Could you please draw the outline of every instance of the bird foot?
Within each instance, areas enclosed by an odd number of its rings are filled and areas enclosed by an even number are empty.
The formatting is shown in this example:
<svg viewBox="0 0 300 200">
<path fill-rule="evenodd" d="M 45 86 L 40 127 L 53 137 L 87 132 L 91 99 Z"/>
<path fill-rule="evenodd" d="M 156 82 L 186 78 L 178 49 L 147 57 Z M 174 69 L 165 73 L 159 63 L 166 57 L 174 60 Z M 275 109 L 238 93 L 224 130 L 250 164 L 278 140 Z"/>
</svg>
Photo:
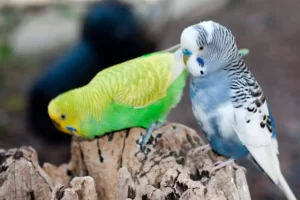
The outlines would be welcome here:
<svg viewBox="0 0 300 200">
<path fill-rule="evenodd" d="M 202 145 L 202 146 L 197 148 L 196 150 L 199 151 L 204 151 L 206 153 L 210 150 L 212 149 L 210 144 L 205 144 L 207 145 Z"/>
<path fill-rule="evenodd" d="M 234 159 L 228 159 L 230 160 L 222 161 L 217 161 L 214 165 L 213 167 L 210 171 L 211 174 L 215 173 L 217 170 L 222 168 L 230 164 L 234 167 L 233 168 L 237 170 L 238 169 L 242 169 L 245 173 L 247 172 L 246 168 L 243 167 L 238 165 L 234 162 Z"/>
<path fill-rule="evenodd" d="M 239 169 L 243 170 L 245 174 L 247 173 L 247 169 L 244 167 L 238 165 L 234 162 L 235 163 L 232 163 L 233 168 L 237 170 Z"/>
<path fill-rule="evenodd" d="M 218 161 L 214 163 L 213 166 L 214 167 L 216 167 L 222 164 L 223 164 L 224 161 Z"/>
<path fill-rule="evenodd" d="M 146 133 L 139 138 L 137 142 L 138 149 L 139 147 L 141 151 L 146 154 L 148 153 L 146 146 L 148 142 L 149 142 L 152 135 L 153 131 L 165 125 L 167 123 L 165 122 L 157 122 L 159 123 L 154 123 L 147 129 Z"/>
<path fill-rule="evenodd" d="M 146 145 L 143 145 L 144 142 L 143 142 L 145 139 L 145 135 L 147 134 L 143 135 L 138 139 L 139 140 L 135 143 L 137 143 L 137 148 L 139 148 L 143 153 L 147 155 L 148 153 L 148 149 L 147 151 Z"/>
</svg>

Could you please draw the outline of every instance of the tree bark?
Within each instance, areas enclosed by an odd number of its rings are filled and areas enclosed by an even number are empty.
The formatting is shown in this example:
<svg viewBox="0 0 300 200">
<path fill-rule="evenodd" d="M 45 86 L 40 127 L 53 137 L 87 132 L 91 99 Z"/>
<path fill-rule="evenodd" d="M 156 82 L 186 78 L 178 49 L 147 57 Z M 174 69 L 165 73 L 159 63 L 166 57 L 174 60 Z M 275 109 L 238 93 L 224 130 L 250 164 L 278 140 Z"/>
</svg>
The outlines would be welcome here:
<svg viewBox="0 0 300 200">
<path fill-rule="evenodd" d="M 213 176 L 209 172 L 215 162 L 224 158 L 216 156 L 212 151 L 204 152 L 199 149 L 204 143 L 195 131 L 185 126 L 173 122 L 156 130 L 147 146 L 149 152 L 146 156 L 136 146 L 136 142 L 146 130 L 139 128 L 134 128 L 108 134 L 102 137 L 91 140 L 73 137 L 70 162 L 57 167 L 47 163 L 44 164 L 43 169 L 38 165 L 36 152 L 30 147 L 21 147 L 20 149 L 0 150 L 0 200 L 37 199 L 69 200 L 73 199 L 92 200 L 100 199 L 105 200 L 140 200 L 144 199 L 157 200 L 163 199 L 220 200 L 251 200 L 245 175 L 243 170 L 234 170 L 231 165 L 219 170 Z"/>
</svg>

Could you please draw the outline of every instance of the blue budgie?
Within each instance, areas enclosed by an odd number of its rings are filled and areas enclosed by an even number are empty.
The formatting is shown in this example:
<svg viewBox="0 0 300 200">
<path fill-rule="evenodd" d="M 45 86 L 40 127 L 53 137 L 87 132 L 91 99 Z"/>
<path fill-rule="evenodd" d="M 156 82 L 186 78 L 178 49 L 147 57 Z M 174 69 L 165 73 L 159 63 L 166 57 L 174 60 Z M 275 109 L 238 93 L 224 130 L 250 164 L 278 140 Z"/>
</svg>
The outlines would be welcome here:
<svg viewBox="0 0 300 200">
<path fill-rule="evenodd" d="M 225 157 L 230 158 L 226 161 L 217 162 L 211 171 L 212 172 L 225 166 L 231 163 L 235 167 L 241 167 L 234 163 L 234 160 L 243 158 L 249 155 L 262 171 L 266 173 L 275 184 L 279 186 L 289 200 L 296 200 L 295 196 L 288 185 L 281 172 L 279 161 L 277 156 L 278 152 L 274 120 L 271 114 L 262 90 L 260 86 L 247 67 L 242 57 L 239 55 L 238 50 L 234 37 L 229 29 L 213 21 L 205 21 L 198 24 L 190 26 L 183 31 L 181 35 L 181 46 L 184 60 L 187 70 L 191 75 L 190 90 L 190 94 L 194 115 L 210 144 L 201 148 L 207 150 L 212 149 Z"/>
</svg>

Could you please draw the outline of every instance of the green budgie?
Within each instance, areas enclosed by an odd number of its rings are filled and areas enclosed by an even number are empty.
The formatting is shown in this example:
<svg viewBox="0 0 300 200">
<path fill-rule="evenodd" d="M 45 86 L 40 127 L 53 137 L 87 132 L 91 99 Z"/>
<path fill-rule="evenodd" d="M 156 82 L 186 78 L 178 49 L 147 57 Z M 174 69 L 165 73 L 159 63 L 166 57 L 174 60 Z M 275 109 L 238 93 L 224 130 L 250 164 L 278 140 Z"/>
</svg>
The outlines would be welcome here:
<svg viewBox="0 0 300 200">
<path fill-rule="evenodd" d="M 100 72 L 85 86 L 71 90 L 59 95 L 50 102 L 48 106 L 48 111 L 49 115 L 57 129 L 68 134 L 75 134 L 80 137 L 91 138 L 104 135 L 106 133 L 133 127 L 141 127 L 147 129 L 146 135 L 142 136 L 139 143 L 143 152 L 151 136 L 152 131 L 164 124 L 167 116 L 171 108 L 176 106 L 180 101 L 188 74 L 185 69 L 182 53 L 178 44 L 166 50 L 149 54 L 115 65 Z"/>
</svg>

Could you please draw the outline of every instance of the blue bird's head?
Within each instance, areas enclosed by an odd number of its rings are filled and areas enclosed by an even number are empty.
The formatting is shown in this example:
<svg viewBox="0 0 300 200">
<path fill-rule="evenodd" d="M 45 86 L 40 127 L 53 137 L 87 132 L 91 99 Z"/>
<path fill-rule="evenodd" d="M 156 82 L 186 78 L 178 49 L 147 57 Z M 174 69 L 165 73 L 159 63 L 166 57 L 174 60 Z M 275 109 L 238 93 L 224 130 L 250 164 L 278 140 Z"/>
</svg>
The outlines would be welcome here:
<svg viewBox="0 0 300 200">
<path fill-rule="evenodd" d="M 195 77 L 199 77 L 208 75 L 213 72 L 220 70 L 222 70 L 230 63 L 235 59 L 239 58 L 238 49 L 235 42 L 234 37 L 229 29 L 215 22 L 211 21 L 204 21 L 186 28 L 181 35 L 181 45 L 183 56 L 184 62 L 188 71 Z"/>
</svg>

